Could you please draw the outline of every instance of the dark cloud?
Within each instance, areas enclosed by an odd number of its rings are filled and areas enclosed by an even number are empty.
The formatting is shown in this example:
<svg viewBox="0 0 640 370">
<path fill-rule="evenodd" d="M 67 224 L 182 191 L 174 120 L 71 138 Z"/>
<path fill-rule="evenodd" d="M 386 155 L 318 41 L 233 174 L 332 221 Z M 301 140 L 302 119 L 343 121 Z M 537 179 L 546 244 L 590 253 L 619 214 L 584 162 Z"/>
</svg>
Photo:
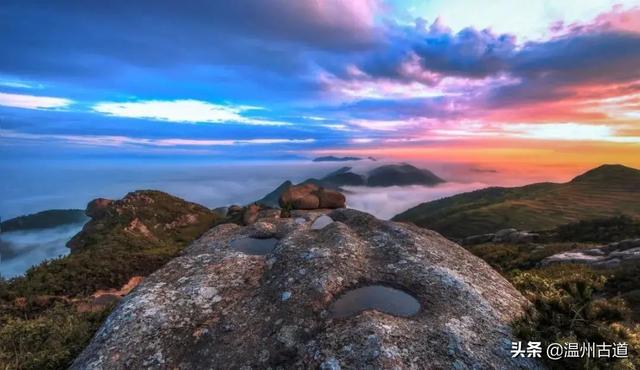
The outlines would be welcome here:
<svg viewBox="0 0 640 370">
<path fill-rule="evenodd" d="M 508 69 L 504 70 L 520 80 L 517 84 L 497 88 L 490 94 L 488 104 L 494 106 L 514 105 L 540 102 L 549 102 L 577 98 L 581 88 L 597 85 L 601 87 L 630 83 L 640 78 L 640 35 L 624 32 L 607 31 L 589 34 L 575 33 L 544 42 L 525 44 L 522 49 L 508 60 Z"/>
<path fill-rule="evenodd" d="M 508 68 L 508 61 L 516 50 L 516 37 L 508 34 L 497 35 L 488 30 L 477 30 L 473 28 L 466 28 L 456 33 L 445 27 L 437 20 L 427 28 L 423 20 L 418 19 L 415 27 L 389 26 L 386 30 L 384 41 L 378 49 L 368 55 L 366 59 L 359 63 L 360 69 L 370 76 L 408 81 L 412 80 L 428 84 L 437 84 L 439 76 L 454 76 L 474 78 L 483 78 L 500 72 Z M 424 73 L 417 73 L 414 68 L 421 68 Z M 424 76 L 431 76 L 430 80 Z"/>
<path fill-rule="evenodd" d="M 146 68 L 155 68 L 187 64 L 197 66 L 209 65 L 260 66 L 263 70 L 286 71 L 299 70 L 306 65 L 301 56 L 307 50 L 345 51 L 358 50 L 366 47 L 376 40 L 373 18 L 376 5 L 373 0 L 354 4 L 349 2 L 331 1 L 324 2 L 267 0 L 263 1 L 209 1 L 201 0 L 184 2 L 144 0 L 90 2 L 67 0 L 53 2 L 36 0 L 22 1 L 7 0 L 0 5 L 0 42 L 6 52 L 0 60 L 0 72 L 19 75 L 51 76 L 61 74 L 65 77 L 122 73 L 122 67 L 131 65 Z"/>
<path fill-rule="evenodd" d="M 456 33 L 445 27 L 437 20 L 430 27 L 425 26 L 424 21 L 418 20 L 416 27 L 392 27 L 387 30 L 387 43 L 384 48 L 373 52 L 358 64 L 360 70 L 365 73 L 364 77 L 356 74 L 339 76 L 348 79 L 378 78 L 395 80 L 402 83 L 417 82 L 432 86 L 448 76 L 476 79 L 507 77 L 512 83 L 497 84 L 486 89 L 489 93 L 484 96 L 484 104 L 489 107 L 520 104 L 573 98 L 579 86 L 592 85 L 607 86 L 632 83 L 640 78 L 640 34 L 608 28 L 590 27 L 586 33 L 583 29 L 571 29 L 566 33 L 546 41 L 526 43 L 518 47 L 515 36 L 507 34 L 495 34 L 489 30 L 464 29 Z M 407 65 L 413 68 L 408 74 Z"/>
<path fill-rule="evenodd" d="M 348 112 L 350 118 L 356 118 L 378 120 L 408 119 L 414 117 L 434 118 L 443 119 L 452 119 L 460 116 L 463 112 L 462 106 L 456 108 L 452 106 L 452 98 L 443 96 L 441 97 L 403 99 L 365 99 L 355 102 L 342 105 L 334 109 L 337 112 Z"/>
<path fill-rule="evenodd" d="M 609 31 L 600 33 L 586 34 L 571 34 L 545 42 L 533 43 L 527 43 L 510 61 L 510 71 L 516 75 L 531 78 L 546 78 L 561 79 L 568 83 L 615 82 L 621 82 L 640 77 L 640 35 L 622 32 Z"/>
<path fill-rule="evenodd" d="M 422 37 L 422 42 L 416 43 L 413 48 L 415 52 L 421 59 L 422 64 L 426 69 L 448 75 L 477 78 L 481 78 L 501 72 L 507 67 L 507 60 L 513 54 L 516 45 L 514 36 L 508 35 L 496 35 L 488 30 L 479 31 L 472 28 L 466 28 L 453 35 L 450 30 L 439 27 L 436 22 Z"/>
</svg>

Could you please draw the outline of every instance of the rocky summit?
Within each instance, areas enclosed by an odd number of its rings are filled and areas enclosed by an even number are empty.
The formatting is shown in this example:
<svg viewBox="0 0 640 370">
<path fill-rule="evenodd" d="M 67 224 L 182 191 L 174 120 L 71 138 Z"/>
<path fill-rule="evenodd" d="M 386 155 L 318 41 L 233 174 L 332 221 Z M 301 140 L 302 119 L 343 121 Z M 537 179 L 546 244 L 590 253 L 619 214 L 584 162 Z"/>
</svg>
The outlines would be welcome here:
<svg viewBox="0 0 640 370">
<path fill-rule="evenodd" d="M 84 225 L 83 230 L 72 238 L 66 245 L 74 252 L 91 247 L 105 248 L 105 244 L 127 245 L 136 244 L 141 250 L 166 244 L 178 244 L 193 240 L 209 228 L 216 221 L 216 215 L 208 209 L 197 204 L 188 202 L 163 192 L 151 190 L 139 190 L 128 194 L 120 200 L 97 198 L 88 203 L 85 213 L 92 219 Z"/>
<path fill-rule="evenodd" d="M 524 312 L 528 302 L 507 281 L 480 259 L 435 232 L 409 225 L 379 220 L 370 215 L 350 209 L 304 211 L 292 210 L 289 218 L 265 218 L 247 226 L 228 223 L 214 227 L 162 268 L 148 277 L 121 301 L 88 346 L 72 365 L 72 369 L 142 369 L 313 368 L 330 369 L 353 368 L 539 368 L 539 364 L 528 358 L 512 358 L 509 352 L 513 338 L 509 324 Z M 240 250 L 232 246 L 241 239 L 246 247 L 252 240 L 275 239 L 275 244 L 265 253 L 251 253 L 251 248 Z M 398 307 L 368 296 L 374 290 L 401 297 Z"/>
</svg>

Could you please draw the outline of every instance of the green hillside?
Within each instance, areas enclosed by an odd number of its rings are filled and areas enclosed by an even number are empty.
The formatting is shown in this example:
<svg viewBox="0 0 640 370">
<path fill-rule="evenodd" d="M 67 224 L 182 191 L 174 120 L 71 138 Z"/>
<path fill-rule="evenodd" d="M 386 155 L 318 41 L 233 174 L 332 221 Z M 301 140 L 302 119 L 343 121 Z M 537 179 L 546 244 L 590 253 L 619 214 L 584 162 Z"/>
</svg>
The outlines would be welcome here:
<svg viewBox="0 0 640 370">
<path fill-rule="evenodd" d="M 395 216 L 394 221 L 412 222 L 417 225 L 435 230 L 447 236 L 458 238 L 478 234 L 494 232 L 500 229 L 512 227 L 523 230 L 542 230 L 577 221 L 621 215 L 640 217 L 640 170 L 618 165 L 604 165 L 587 172 L 566 183 L 538 183 L 521 187 L 509 188 L 492 187 L 421 204 Z"/>
<path fill-rule="evenodd" d="M 70 224 L 86 222 L 89 218 L 84 214 L 84 210 L 72 209 L 68 209 L 66 210 L 48 210 L 24 216 L 13 218 L 0 223 L 0 229 L 4 232 L 35 229 L 45 229 Z"/>
</svg>

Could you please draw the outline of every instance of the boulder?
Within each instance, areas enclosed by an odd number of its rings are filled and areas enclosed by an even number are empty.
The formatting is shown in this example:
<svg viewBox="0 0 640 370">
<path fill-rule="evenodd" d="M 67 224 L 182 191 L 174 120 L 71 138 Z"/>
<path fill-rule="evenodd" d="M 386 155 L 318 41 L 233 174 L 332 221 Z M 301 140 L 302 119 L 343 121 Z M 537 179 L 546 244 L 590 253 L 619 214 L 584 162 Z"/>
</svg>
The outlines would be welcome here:
<svg viewBox="0 0 640 370">
<path fill-rule="evenodd" d="M 311 183 L 305 183 L 300 185 L 292 186 L 283 191 L 279 199 L 280 207 L 304 210 L 311 210 L 321 208 L 333 209 L 338 208 L 344 208 L 346 199 L 344 195 L 340 192 L 319 187 L 318 185 Z"/>
<path fill-rule="evenodd" d="M 254 204 L 250 204 L 252 205 L 247 206 L 244 210 L 242 221 L 244 225 L 250 225 L 256 222 L 257 218 L 258 218 L 258 214 L 261 209 L 260 205 Z"/>
<path fill-rule="evenodd" d="M 307 183 L 288 187 L 285 191 L 283 191 L 279 198 L 279 205 L 284 208 L 293 204 L 294 200 L 298 199 L 311 194 L 320 188 L 316 185 L 311 183 Z"/>
<path fill-rule="evenodd" d="M 346 198 L 342 193 L 336 191 L 323 188 L 316 192 L 319 199 L 319 208 L 333 209 L 340 208 L 345 208 Z"/>
<path fill-rule="evenodd" d="M 309 222 L 297 222 L 292 218 L 274 218 L 246 227 L 230 224 L 217 225 L 162 268 L 148 277 L 132 292 L 123 298 L 89 344 L 72 365 L 72 369 L 134 369 L 318 368 L 329 369 L 352 368 L 393 369 L 408 368 L 543 368 L 535 358 L 511 358 L 510 349 L 514 338 L 510 325 L 528 306 L 527 300 L 496 271 L 463 248 L 434 232 L 411 225 L 379 220 L 367 214 L 347 208 L 326 213 L 333 221 L 321 229 L 312 231 Z M 336 300 L 354 289 L 377 283 L 400 290 L 420 304 L 408 317 L 370 309 L 341 317 L 331 315 Z M 273 251 L 265 255 L 247 255 L 233 248 L 231 241 L 258 235 L 275 235 L 278 240 Z M 294 211 L 295 217 L 306 220 L 317 216 L 318 212 Z"/>
<path fill-rule="evenodd" d="M 306 195 L 293 199 L 290 203 L 293 209 L 310 210 L 319 208 L 320 203 L 319 199 L 316 195 L 312 194 L 306 194 Z"/>
</svg>

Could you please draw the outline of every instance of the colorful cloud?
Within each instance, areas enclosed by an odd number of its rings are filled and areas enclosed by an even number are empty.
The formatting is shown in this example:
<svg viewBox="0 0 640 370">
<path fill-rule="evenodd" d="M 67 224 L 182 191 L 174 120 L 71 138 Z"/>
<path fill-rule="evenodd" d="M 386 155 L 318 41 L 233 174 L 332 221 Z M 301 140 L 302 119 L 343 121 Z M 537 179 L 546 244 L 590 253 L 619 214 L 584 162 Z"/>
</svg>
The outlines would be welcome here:
<svg viewBox="0 0 640 370">
<path fill-rule="evenodd" d="M 461 0 L 421 2 L 411 0 L 321 1 L 271 1 L 222 3 L 198 0 L 187 6 L 168 1 L 144 1 L 85 4 L 64 0 L 51 9 L 35 1 L 7 0 L 0 7 L 0 14 L 6 15 L 0 41 L 10 52 L 0 60 L 0 124 L 15 156 L 34 151 L 32 143 L 39 140 L 48 145 L 110 146 L 119 155 L 132 146 L 143 148 L 224 146 L 221 155 L 241 156 L 245 152 L 232 148 L 253 145 L 251 155 L 273 157 L 281 155 L 309 156 L 322 151 L 476 161 L 478 150 L 526 158 L 512 153 L 537 153 L 551 161 L 581 161 L 580 152 L 596 164 L 619 154 L 621 163 L 640 165 L 640 115 L 640 6 L 632 1 L 553 1 L 527 2 L 499 1 L 492 5 Z M 561 159 L 549 150 L 554 146 L 569 148 Z M 598 158 L 594 148 L 606 148 Z"/>
</svg>

